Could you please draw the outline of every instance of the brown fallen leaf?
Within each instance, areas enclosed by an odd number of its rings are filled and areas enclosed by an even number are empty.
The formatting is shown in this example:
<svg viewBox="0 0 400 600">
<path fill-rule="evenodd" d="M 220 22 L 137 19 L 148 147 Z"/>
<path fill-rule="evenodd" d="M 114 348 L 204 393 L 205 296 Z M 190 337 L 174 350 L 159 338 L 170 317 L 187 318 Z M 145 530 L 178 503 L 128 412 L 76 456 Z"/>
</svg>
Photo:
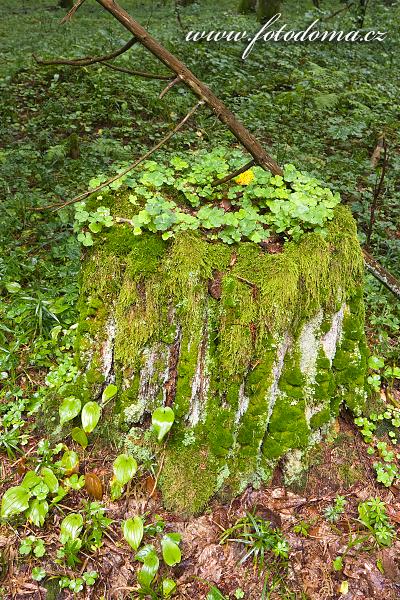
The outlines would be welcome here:
<svg viewBox="0 0 400 600">
<path fill-rule="evenodd" d="M 86 490 L 91 497 L 97 500 L 101 500 L 103 496 L 103 486 L 101 480 L 94 472 L 90 472 L 85 474 L 85 486 Z"/>
</svg>

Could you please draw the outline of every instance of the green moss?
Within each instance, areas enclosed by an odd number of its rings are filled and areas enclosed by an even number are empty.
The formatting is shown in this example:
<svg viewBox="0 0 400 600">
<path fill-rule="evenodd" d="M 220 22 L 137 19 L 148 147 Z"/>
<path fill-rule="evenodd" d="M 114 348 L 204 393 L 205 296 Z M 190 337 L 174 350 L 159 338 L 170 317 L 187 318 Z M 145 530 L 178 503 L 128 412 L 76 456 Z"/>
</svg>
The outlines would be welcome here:
<svg viewBox="0 0 400 600">
<path fill-rule="evenodd" d="M 101 359 L 110 313 L 116 318 L 116 333 L 113 349 L 114 367 L 119 393 L 114 403 L 114 424 L 122 430 L 135 423 L 146 422 L 150 412 L 164 401 L 164 386 L 172 369 L 176 371 L 176 388 L 172 406 L 176 417 L 166 447 L 165 461 L 160 481 L 166 507 L 188 513 L 201 511 L 209 499 L 222 486 L 232 494 L 239 492 L 247 483 L 260 481 L 260 472 L 268 479 L 277 460 L 294 453 L 302 458 L 310 444 L 311 432 L 328 423 L 344 400 L 353 410 L 360 411 L 363 403 L 366 350 L 363 328 L 364 317 L 361 292 L 362 258 L 352 217 L 347 209 L 338 207 L 325 239 L 316 234 L 305 235 L 299 243 L 288 243 L 280 254 L 268 255 L 257 244 L 243 243 L 233 248 L 224 244 L 205 241 L 198 232 L 184 232 L 165 243 L 159 235 L 148 233 L 135 237 L 129 225 L 116 226 L 97 240 L 94 248 L 88 253 L 82 270 L 79 331 L 81 348 L 91 344 L 93 352 L 85 383 L 89 389 L 101 390 Z M 314 371 L 304 374 L 299 338 L 303 325 L 320 313 L 322 322 L 315 332 L 316 338 L 331 330 L 333 314 L 344 304 L 349 308 L 344 317 L 342 338 L 332 365 L 320 346 Z M 153 451 L 153 442 L 144 438 L 132 442 L 133 452 Z M 130 204 L 125 194 L 121 194 L 112 210 L 117 215 Z M 283 364 L 277 359 L 284 339 L 289 341 Z M 178 364 L 172 364 L 175 352 Z"/>
<path fill-rule="evenodd" d="M 327 407 L 313 415 L 310 420 L 310 425 L 311 429 L 318 429 L 322 427 L 324 424 L 328 424 L 332 417 L 331 416 L 330 407 Z"/>
<path fill-rule="evenodd" d="M 162 474 L 160 478 L 160 486 L 162 491 L 164 503 L 167 509 L 173 510 L 185 515 L 195 514 L 202 511 L 212 495 L 216 492 L 218 475 L 221 464 L 211 455 L 209 447 L 196 445 L 175 447 L 171 444 L 167 447 Z"/>
</svg>

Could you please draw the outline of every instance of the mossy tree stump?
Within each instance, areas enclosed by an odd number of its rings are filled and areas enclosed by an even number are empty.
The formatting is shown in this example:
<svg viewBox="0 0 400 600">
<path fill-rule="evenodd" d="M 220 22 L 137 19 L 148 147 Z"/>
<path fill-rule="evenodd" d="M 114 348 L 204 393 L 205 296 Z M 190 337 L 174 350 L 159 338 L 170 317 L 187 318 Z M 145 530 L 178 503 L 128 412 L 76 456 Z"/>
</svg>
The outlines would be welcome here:
<svg viewBox="0 0 400 600">
<path fill-rule="evenodd" d="M 293 481 L 305 467 L 307 452 L 319 440 L 337 415 L 342 402 L 357 413 L 365 404 L 366 350 L 362 293 L 363 261 L 352 216 L 346 208 L 338 206 L 325 239 L 315 232 L 304 235 L 299 243 L 288 242 L 280 253 L 270 254 L 254 243 L 244 242 L 235 246 L 205 240 L 200 234 L 185 232 L 166 242 L 151 232 L 136 237 L 128 224 L 115 225 L 95 243 L 84 259 L 81 276 L 80 359 L 85 382 L 92 397 L 99 397 L 104 386 L 114 381 L 120 390 L 113 406 L 108 405 L 103 418 L 122 432 L 126 449 L 141 459 L 150 456 L 157 445 L 149 429 L 150 415 L 158 405 L 171 405 L 177 417 L 159 457 L 165 452 L 160 484 L 166 507 L 190 513 L 201 511 L 215 493 L 232 496 L 251 484 L 269 481 L 279 460 L 288 482 Z M 102 199 L 116 215 L 128 215 L 134 210 L 122 193 Z"/>
</svg>

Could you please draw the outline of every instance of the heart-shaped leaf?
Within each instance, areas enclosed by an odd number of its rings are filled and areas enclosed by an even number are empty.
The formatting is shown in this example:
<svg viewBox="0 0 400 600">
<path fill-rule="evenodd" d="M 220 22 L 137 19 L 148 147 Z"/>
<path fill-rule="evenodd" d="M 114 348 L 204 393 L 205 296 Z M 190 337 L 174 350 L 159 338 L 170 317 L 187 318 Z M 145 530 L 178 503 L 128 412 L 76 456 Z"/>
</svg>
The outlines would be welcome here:
<svg viewBox="0 0 400 600">
<path fill-rule="evenodd" d="M 73 540 L 77 539 L 82 529 L 83 525 L 83 518 L 81 514 L 77 513 L 72 513 L 65 517 L 61 523 L 60 530 L 60 539 L 62 544 L 64 544 L 69 540 Z"/>
<path fill-rule="evenodd" d="M 7 518 L 13 515 L 19 514 L 25 511 L 29 506 L 29 499 L 31 494 L 28 490 L 21 486 L 16 486 L 8 489 L 4 494 L 2 499 L 1 508 L 1 518 Z"/>
<path fill-rule="evenodd" d="M 93 233 L 97 233 L 101 232 L 102 228 L 102 226 L 101 224 L 96 222 L 91 222 L 93 223 L 89 223 L 89 228 Z"/>
<path fill-rule="evenodd" d="M 100 418 L 101 414 L 101 406 L 96 402 L 92 401 L 85 404 L 82 410 L 81 418 L 83 430 L 87 433 L 92 432 L 96 426 Z"/>
<path fill-rule="evenodd" d="M 368 365 L 371 369 L 378 370 L 384 367 L 384 361 L 385 360 L 380 357 L 374 355 L 369 357 L 368 361 Z"/>
<path fill-rule="evenodd" d="M 122 528 L 124 537 L 132 549 L 136 551 L 139 547 L 143 537 L 144 528 L 142 519 L 138 515 L 133 518 L 127 519 L 123 524 Z"/>
<path fill-rule="evenodd" d="M 38 527 L 43 526 L 46 516 L 48 512 L 49 508 L 47 501 L 35 498 L 30 504 L 29 508 L 25 513 L 28 520 Z"/>
<path fill-rule="evenodd" d="M 75 418 L 79 413 L 81 409 L 81 402 L 78 398 L 72 397 L 64 399 L 64 400 L 59 408 L 60 422 L 61 425 Z"/>
<path fill-rule="evenodd" d="M 71 432 L 71 436 L 73 440 L 81 445 L 84 449 L 87 447 L 88 443 L 88 439 L 86 434 L 84 430 L 79 427 L 74 427 Z"/>
<path fill-rule="evenodd" d="M 113 384 L 109 384 L 104 390 L 102 396 L 102 402 L 106 402 L 110 400 L 116 395 L 118 390 L 117 386 Z"/>
<path fill-rule="evenodd" d="M 157 439 L 160 443 L 165 436 L 171 428 L 175 418 L 174 411 L 169 407 L 159 407 L 153 412 L 152 417 L 152 422 L 153 428 L 157 436 Z"/>
<path fill-rule="evenodd" d="M 51 469 L 47 467 L 43 467 L 41 470 L 41 475 L 45 484 L 46 484 L 51 494 L 52 493 L 57 493 L 57 492 L 59 488 L 59 483 L 57 477 L 56 477 Z"/>
<path fill-rule="evenodd" d="M 126 454 L 120 454 L 115 460 L 113 464 L 113 471 L 116 479 L 119 484 L 124 485 L 130 481 L 136 473 L 138 465 L 136 461 L 133 457 Z"/>
<path fill-rule="evenodd" d="M 149 589 L 151 584 L 153 580 L 156 575 L 159 568 L 159 560 L 155 552 L 151 550 L 146 556 L 143 562 L 143 566 L 138 573 L 137 578 L 139 583 L 145 590 Z"/>
<path fill-rule="evenodd" d="M 168 566 L 173 566 L 181 562 L 181 552 L 179 547 L 177 543 L 171 539 L 168 535 L 164 535 L 161 541 L 162 553 L 164 561 Z"/>
</svg>

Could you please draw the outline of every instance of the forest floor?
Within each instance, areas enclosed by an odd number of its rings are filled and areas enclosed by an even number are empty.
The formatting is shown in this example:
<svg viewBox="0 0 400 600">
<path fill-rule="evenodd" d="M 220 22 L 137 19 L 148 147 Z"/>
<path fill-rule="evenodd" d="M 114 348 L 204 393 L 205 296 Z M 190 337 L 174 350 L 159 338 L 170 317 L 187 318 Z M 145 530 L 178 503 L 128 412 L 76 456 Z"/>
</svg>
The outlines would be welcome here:
<svg viewBox="0 0 400 600">
<path fill-rule="evenodd" d="M 148 524 L 163 518 L 166 531 L 182 532 L 182 562 L 173 568 L 162 567 L 161 574 L 176 579 L 176 598 L 220 600 L 226 599 L 400 599 L 400 540 L 394 536 L 391 543 L 378 543 L 375 532 L 360 521 L 359 505 L 377 497 L 383 502 L 393 532 L 400 524 L 398 457 L 385 404 L 399 406 L 398 380 L 387 371 L 399 364 L 400 310 L 388 292 L 369 276 L 366 280 L 367 333 L 373 357 L 370 375 L 383 425 L 371 438 L 355 426 L 352 414 L 342 413 L 323 446 L 313 452 L 308 476 L 300 490 L 284 489 L 278 471 L 271 487 L 247 491 L 228 505 L 215 499 L 204 516 L 188 519 L 164 511 L 153 473 L 143 474 L 120 501 L 111 502 L 107 485 L 118 449 L 93 444 L 81 459 L 80 473 L 95 473 L 102 483 L 101 501 L 113 523 L 103 529 L 98 550 L 82 552 L 74 569 L 57 557 L 61 517 L 93 500 L 85 488 L 72 490 L 59 507 L 50 513 L 43 527 L 2 521 L 0 525 L 0 599 L 30 598 L 139 598 L 137 579 L 138 562 L 121 534 L 121 521 L 146 510 Z M 2 0 L 0 11 L 0 378 L 0 494 L 19 482 L 27 469 L 36 468 L 43 433 L 36 414 L 47 394 L 46 375 L 67 363 L 72 352 L 81 250 L 72 229 L 73 211 L 35 212 L 30 209 L 66 199 L 86 189 L 90 178 L 111 174 L 159 140 L 186 114 L 194 99 L 181 87 L 158 100 L 163 82 L 130 78 L 98 65 L 81 69 L 36 66 L 32 53 L 46 57 L 100 55 L 125 43 L 128 37 L 98 5 L 88 0 L 70 24 L 61 28 L 56 0 Z M 400 37 L 391 24 L 400 20 L 399 2 L 389 6 L 376 2 L 370 9 L 366 25 L 390 30 L 386 44 L 378 47 L 326 44 L 261 46 L 245 61 L 240 60 L 241 49 L 231 44 L 187 44 L 171 3 L 125 1 L 124 5 L 221 97 L 282 163 L 291 162 L 323 179 L 339 193 L 357 218 L 360 240 L 382 264 L 399 276 L 400 220 L 399 190 L 400 186 L 399 119 Z M 220 543 L 222 533 L 250 512 L 260 516 L 282 532 L 290 547 L 288 559 L 280 560 L 268 554 L 267 567 L 260 574 L 250 560 L 240 563 L 245 547 L 235 542 Z M 205 0 L 181 11 L 183 29 L 259 29 L 253 16 L 238 16 L 230 0 L 218 4 Z M 170 143 L 169 149 L 205 147 L 233 141 L 213 117 L 201 112 L 194 123 Z M 286 1 L 284 17 L 299 30 L 316 16 L 310 1 L 300 15 L 297 3 Z M 161 72 L 161 66 L 136 46 L 132 55 L 119 58 L 119 65 Z M 352 29 L 349 10 L 329 20 L 341 3 L 327 0 L 320 16 L 332 28 Z M 394 453 L 385 463 L 397 473 L 378 482 L 374 462 L 386 452 Z M 21 551 L 21 543 L 32 535 L 44 542 L 45 554 Z M 80 157 L 71 157 L 70 134 L 78 134 Z M 379 186 L 383 164 L 382 138 L 387 146 L 384 186 Z M 97 572 L 98 577 L 78 589 L 84 573 Z M 75 584 L 60 591 L 59 581 L 62 576 Z M 43 577 L 32 578 L 32 569 L 44 569 Z"/>
<path fill-rule="evenodd" d="M 271 486 L 257 490 L 249 488 L 229 504 L 214 500 L 204 515 L 191 519 L 165 511 L 158 490 L 149 498 L 155 482 L 153 477 L 147 474 L 137 481 L 121 501 L 112 502 L 106 493 L 102 500 L 107 509 L 107 516 L 115 521 L 107 529 L 101 548 L 91 555 L 83 555 L 81 564 L 74 569 L 54 564 L 59 542 L 59 526 L 63 511 L 56 512 L 40 530 L 27 524 L 17 530 L 7 525 L 0 528 L 0 546 L 3 568 L 3 598 L 73 598 L 77 595 L 67 590 L 60 592 L 58 582 L 61 575 L 77 578 L 87 571 L 96 571 L 100 576 L 95 586 L 86 588 L 79 596 L 86 599 L 139 597 L 136 577 L 139 563 L 132 560 L 132 551 L 122 538 L 120 522 L 136 514 L 147 514 L 147 522 L 162 518 L 167 530 L 182 533 L 182 562 L 173 568 L 164 567 L 164 575 L 172 576 L 177 584 L 176 598 L 204 600 L 211 591 L 210 600 L 230 598 L 285 600 L 296 599 L 323 600 L 344 598 L 361 600 L 380 599 L 394 600 L 400 597 L 400 539 L 396 540 L 390 547 L 379 547 L 359 520 L 357 508 L 360 503 L 378 497 L 385 502 L 390 520 L 398 530 L 400 523 L 400 498 L 397 484 L 385 490 L 376 481 L 371 459 L 365 452 L 365 445 L 349 414 L 343 414 L 335 424 L 330 439 L 315 451 L 307 478 L 300 491 L 283 488 L 278 471 Z M 259 573 L 250 560 L 241 564 L 245 546 L 234 542 L 221 544 L 221 534 L 249 512 L 268 521 L 282 532 L 290 547 L 288 562 L 275 560 L 269 555 L 266 569 Z M 87 464 L 103 483 L 111 477 L 114 454 L 101 447 L 94 448 L 81 466 L 84 473 Z M 22 558 L 18 551 L 22 538 L 33 534 L 46 542 L 46 555 L 42 558 Z M 3 490 L 20 479 L 21 465 L 26 461 L 23 457 L 11 464 L 2 464 Z M 328 520 L 326 510 L 333 506 L 338 496 L 345 498 L 345 509 L 334 523 Z M 87 496 L 87 491 L 78 491 L 67 497 L 64 508 L 75 510 Z M 45 584 L 32 581 L 32 569 L 39 564 L 48 574 Z M 332 566 L 340 556 L 344 565 L 338 571 Z M 31 452 L 38 440 L 31 439 L 26 454 Z"/>
</svg>

